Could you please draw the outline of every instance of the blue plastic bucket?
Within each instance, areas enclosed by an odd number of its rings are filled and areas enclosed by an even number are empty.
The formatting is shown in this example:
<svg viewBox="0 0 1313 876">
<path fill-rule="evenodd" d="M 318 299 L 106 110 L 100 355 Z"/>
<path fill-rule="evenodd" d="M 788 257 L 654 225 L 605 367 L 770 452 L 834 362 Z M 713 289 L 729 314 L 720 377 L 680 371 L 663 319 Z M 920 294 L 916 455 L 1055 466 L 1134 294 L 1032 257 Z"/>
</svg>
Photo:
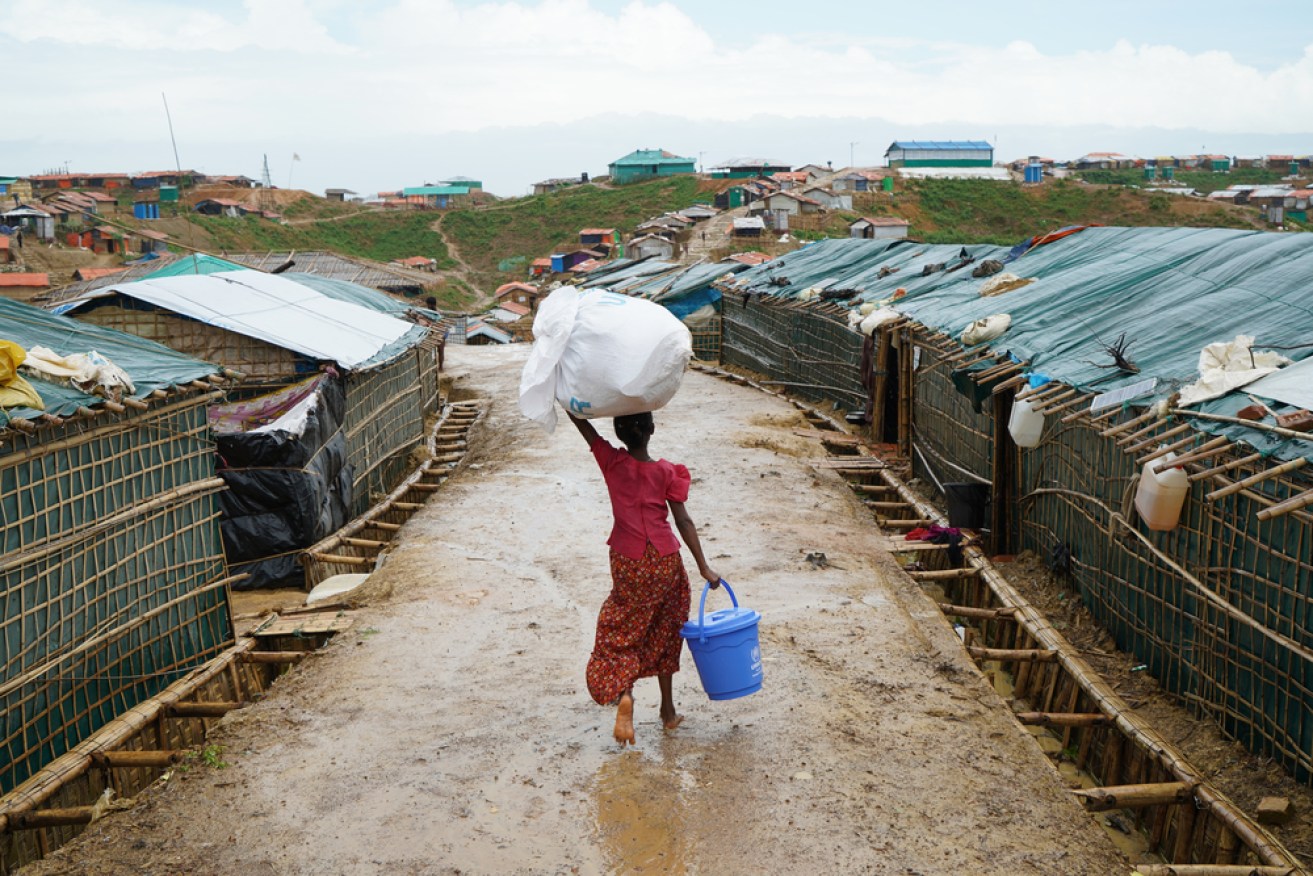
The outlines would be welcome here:
<svg viewBox="0 0 1313 876">
<path fill-rule="evenodd" d="M 759 612 L 740 607 L 733 591 L 725 581 L 720 580 L 734 606 L 705 615 L 706 597 L 712 586 L 706 583 L 701 598 L 697 623 L 689 619 L 681 629 L 681 635 L 687 642 L 704 689 L 711 700 L 727 700 L 746 696 L 760 690 L 763 677 L 762 662 L 758 633 Z"/>
</svg>

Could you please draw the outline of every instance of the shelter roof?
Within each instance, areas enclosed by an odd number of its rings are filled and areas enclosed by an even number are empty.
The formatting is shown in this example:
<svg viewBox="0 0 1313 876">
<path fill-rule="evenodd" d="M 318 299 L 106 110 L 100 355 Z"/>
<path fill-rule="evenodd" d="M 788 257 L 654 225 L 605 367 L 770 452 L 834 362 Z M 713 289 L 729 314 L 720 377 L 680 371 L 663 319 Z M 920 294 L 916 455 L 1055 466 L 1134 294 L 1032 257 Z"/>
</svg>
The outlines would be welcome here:
<svg viewBox="0 0 1313 876">
<path fill-rule="evenodd" d="M 136 398 L 145 397 L 156 390 L 180 386 L 218 372 L 218 368 L 149 340 L 44 311 L 32 305 L 0 297 L 0 321 L 6 325 L 5 337 L 26 349 L 42 345 L 62 356 L 97 351 L 123 369 L 134 382 Z M 58 384 L 29 376 L 28 380 L 45 402 L 45 412 L 25 408 L 9 408 L 4 412 L 13 419 L 34 419 L 46 413 L 58 416 L 70 416 L 83 407 L 94 408 L 106 400 L 102 397 L 85 393 L 66 384 Z"/>
<path fill-rule="evenodd" d="M 494 295 L 499 298 L 515 291 L 524 291 L 535 295 L 539 294 L 539 288 L 531 284 L 517 281 L 503 284 L 496 289 Z"/>
<path fill-rule="evenodd" d="M 161 274 L 135 282 L 111 284 L 87 293 L 65 305 L 66 312 L 74 312 L 94 300 L 116 294 L 139 300 L 190 318 L 297 352 L 310 358 L 333 361 L 350 370 L 381 363 L 422 339 L 423 329 L 383 312 L 287 277 L 243 269 L 204 274 Z"/>
<path fill-rule="evenodd" d="M 694 159 L 680 156 L 663 149 L 639 149 L 611 162 L 614 165 L 621 165 L 638 164 L 642 165 L 659 164 L 681 164 L 694 163 Z"/>
<path fill-rule="evenodd" d="M 531 311 L 529 307 L 514 301 L 500 302 L 497 306 L 504 310 L 521 317 L 528 315 Z"/>
<path fill-rule="evenodd" d="M 940 141 L 900 140 L 892 142 L 887 151 L 899 150 L 940 151 L 979 150 L 992 150 L 994 146 L 986 141 Z"/>
<path fill-rule="evenodd" d="M 909 226 L 910 222 L 905 219 L 897 217 L 869 217 L 863 216 L 852 222 L 849 227 L 863 222 L 875 227 L 894 227 Z"/>
<path fill-rule="evenodd" d="M 820 242 L 740 274 L 733 285 L 752 293 L 793 299 L 812 286 L 842 292 L 848 302 L 884 302 L 931 328 L 956 337 L 975 320 L 1003 312 L 1011 315 L 1011 329 L 990 346 L 1028 364 L 1028 370 L 1083 390 L 1105 393 L 1153 377 L 1158 382 L 1149 397 L 1163 398 L 1196 379 L 1201 348 L 1245 334 L 1261 339 L 1256 346 L 1297 347 L 1313 335 L 1313 313 L 1307 305 L 1306 279 L 1313 270 L 1313 236 L 1227 229 L 1078 227 L 1027 240 L 1013 249 L 981 245 L 928 245 L 910 241 L 829 240 Z M 981 297 L 984 280 L 961 268 L 987 258 L 1002 260 L 1009 272 L 1035 281 L 1001 294 Z M 1265 452 L 1313 457 L 1313 442 L 1287 441 L 1238 426 L 1246 442 Z M 1124 335 L 1138 374 L 1113 369 L 1105 345 Z M 1244 390 L 1204 404 L 1204 411 L 1233 412 Z M 1196 421 L 1204 431 L 1222 431 L 1219 425 Z"/>
<path fill-rule="evenodd" d="M 723 169 L 727 170 L 740 169 L 746 169 L 787 168 L 791 167 L 790 163 L 767 158 L 753 157 L 742 157 L 727 160 L 717 165 L 712 169 Z"/>
<path fill-rule="evenodd" d="M 33 287 L 45 287 L 49 285 L 49 273 L 41 273 L 29 272 L 27 273 L 0 273 L 0 287 L 18 287 L 22 288 Z"/>
</svg>

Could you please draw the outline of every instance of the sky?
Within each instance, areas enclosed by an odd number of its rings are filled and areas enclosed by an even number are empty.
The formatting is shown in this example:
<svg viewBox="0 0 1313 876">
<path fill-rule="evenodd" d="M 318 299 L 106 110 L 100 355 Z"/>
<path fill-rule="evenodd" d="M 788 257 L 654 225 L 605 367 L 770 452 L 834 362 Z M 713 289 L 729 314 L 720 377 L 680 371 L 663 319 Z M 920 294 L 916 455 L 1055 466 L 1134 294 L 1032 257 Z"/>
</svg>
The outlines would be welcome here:
<svg viewBox="0 0 1313 876">
<path fill-rule="evenodd" d="M 1096 150 L 1139 155 L 1313 153 L 1313 36 L 1305 0 L 1251 0 L 1247 3 L 1106 0 L 1078 7 L 1048 2 L 772 0 L 350 0 L 0 0 L 0 53 L 7 80 L 0 117 L 0 177 L 58 170 L 139 172 L 181 168 L 261 179 L 266 155 L 273 185 L 315 191 L 341 186 L 363 195 L 460 176 L 476 177 L 495 195 L 523 195 L 537 179 L 605 173 L 607 163 L 637 148 L 663 148 L 695 159 L 705 168 L 741 155 L 801 164 L 879 166 L 894 139 L 985 139 L 1003 161 L 1034 154 L 1066 160 Z"/>
</svg>

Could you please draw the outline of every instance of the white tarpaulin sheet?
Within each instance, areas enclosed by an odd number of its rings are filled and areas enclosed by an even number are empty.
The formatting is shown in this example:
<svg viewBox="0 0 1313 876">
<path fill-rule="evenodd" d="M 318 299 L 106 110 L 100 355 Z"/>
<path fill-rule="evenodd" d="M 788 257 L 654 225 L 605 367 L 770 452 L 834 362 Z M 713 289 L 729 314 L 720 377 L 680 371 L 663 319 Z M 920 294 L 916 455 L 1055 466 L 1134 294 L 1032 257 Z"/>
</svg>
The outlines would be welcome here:
<svg viewBox="0 0 1313 876">
<path fill-rule="evenodd" d="M 1198 363 L 1199 380 L 1181 389 L 1179 404 L 1184 406 L 1219 397 L 1249 384 L 1287 364 L 1289 359 L 1271 351 L 1257 352 L 1252 350 L 1254 338 L 1246 335 L 1237 335 L 1234 341 L 1209 344 L 1201 350 Z"/>
<path fill-rule="evenodd" d="M 257 271 L 246 270 L 160 278 L 106 286 L 89 292 L 75 301 L 80 302 L 119 293 L 182 315 L 318 359 L 333 361 L 349 369 L 368 361 L 413 328 L 413 324 L 355 304 L 331 298 L 295 281 Z"/>
<path fill-rule="evenodd" d="M 1246 391 L 1258 397 L 1276 400 L 1300 408 L 1313 410 L 1313 356 L 1263 377 L 1249 386 Z"/>
</svg>

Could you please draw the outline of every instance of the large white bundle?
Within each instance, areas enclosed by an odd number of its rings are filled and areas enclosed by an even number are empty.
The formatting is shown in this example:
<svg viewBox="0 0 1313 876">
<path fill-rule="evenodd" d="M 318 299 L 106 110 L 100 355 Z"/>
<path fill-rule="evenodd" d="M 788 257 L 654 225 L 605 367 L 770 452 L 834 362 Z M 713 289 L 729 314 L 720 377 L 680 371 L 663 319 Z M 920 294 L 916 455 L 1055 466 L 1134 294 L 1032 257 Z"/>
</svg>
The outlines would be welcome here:
<svg viewBox="0 0 1313 876">
<path fill-rule="evenodd" d="M 686 326 L 665 308 L 652 302 L 598 290 L 580 292 L 576 287 L 564 287 L 552 293 L 541 305 L 533 325 L 535 343 L 521 375 L 520 406 L 523 413 L 550 432 L 555 426 L 557 400 L 580 418 L 611 417 L 656 410 L 668 403 L 678 389 L 692 352 L 691 336 Z"/>
</svg>

